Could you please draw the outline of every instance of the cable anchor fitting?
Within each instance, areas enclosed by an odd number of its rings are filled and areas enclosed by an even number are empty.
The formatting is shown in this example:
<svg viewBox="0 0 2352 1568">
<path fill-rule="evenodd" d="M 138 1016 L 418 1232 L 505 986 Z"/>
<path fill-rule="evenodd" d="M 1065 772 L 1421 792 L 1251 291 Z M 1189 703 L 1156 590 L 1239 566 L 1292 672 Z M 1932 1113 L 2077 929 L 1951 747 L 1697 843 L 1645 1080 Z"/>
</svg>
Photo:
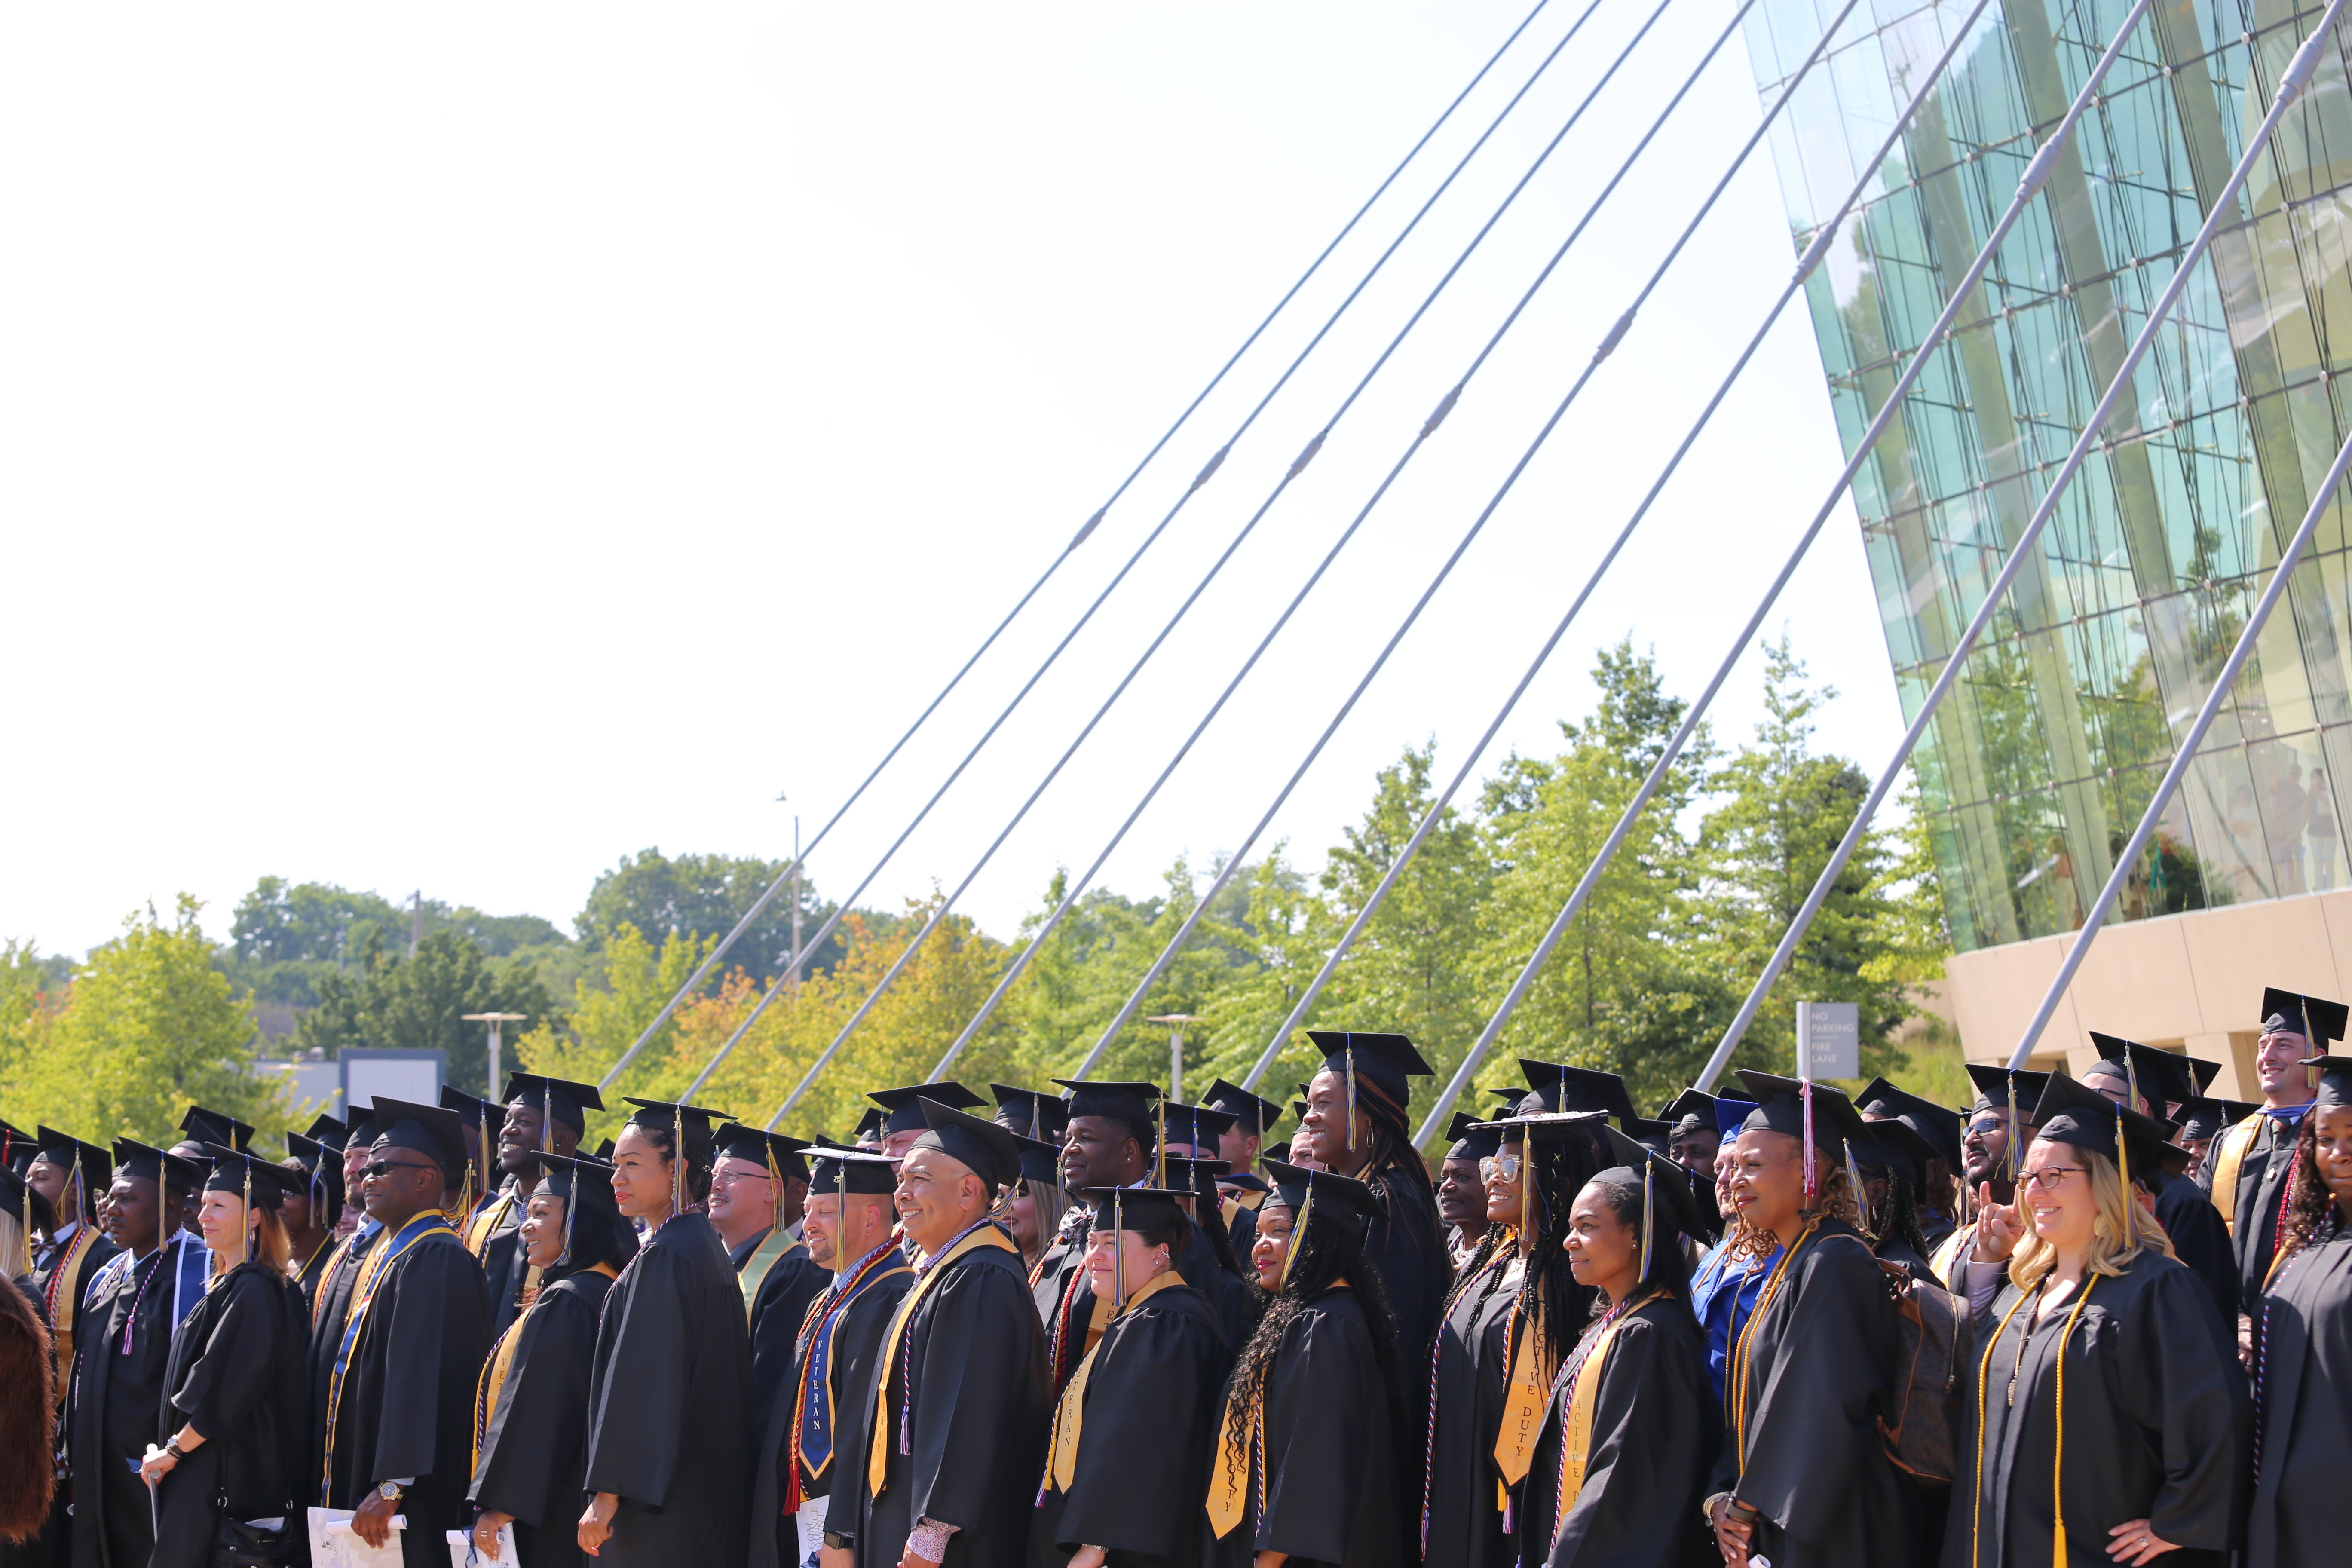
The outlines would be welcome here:
<svg viewBox="0 0 2352 1568">
<path fill-rule="evenodd" d="M 1420 439 L 1425 439 L 1439 427 L 1453 409 L 1463 389 L 1458 383 L 1447 394 L 1426 421 L 1420 433 Z"/>
<path fill-rule="evenodd" d="M 1594 353 L 1592 362 L 1596 365 L 1608 357 L 1618 346 L 1633 323 L 1638 308 L 1629 308 L 1617 321 Z"/>
<path fill-rule="evenodd" d="M 1074 551 L 1085 542 L 1097 529 L 1107 514 L 1108 507 L 1104 506 L 1092 515 L 1075 535 L 1066 547 L 1066 553 Z"/>
<path fill-rule="evenodd" d="M 1230 451 L 1229 445 L 1219 449 L 1198 474 L 1190 487 L 1190 491 L 1196 491 L 1208 481 L 1223 464 Z"/>
<path fill-rule="evenodd" d="M 1292 464 L 1286 477 L 1286 483 L 1296 479 L 1318 453 L 1328 434 L 1328 428 L 1316 434 Z"/>
</svg>

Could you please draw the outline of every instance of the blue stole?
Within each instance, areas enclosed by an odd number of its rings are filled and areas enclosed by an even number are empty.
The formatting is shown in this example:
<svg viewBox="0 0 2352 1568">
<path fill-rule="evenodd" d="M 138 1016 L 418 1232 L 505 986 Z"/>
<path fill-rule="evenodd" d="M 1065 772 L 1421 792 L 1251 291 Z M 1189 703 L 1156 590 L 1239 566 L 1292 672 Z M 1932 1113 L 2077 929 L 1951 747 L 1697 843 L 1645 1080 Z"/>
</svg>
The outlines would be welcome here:
<svg viewBox="0 0 2352 1568">
<path fill-rule="evenodd" d="M 830 1357 L 831 1341 L 847 1309 L 880 1280 L 908 1270 L 908 1264 L 896 1247 L 887 1246 L 876 1251 L 818 1307 L 816 1319 L 807 1337 L 800 1390 L 800 1410 L 794 1436 L 798 1454 L 811 1475 L 823 1476 L 832 1459 L 835 1420 Z"/>
</svg>

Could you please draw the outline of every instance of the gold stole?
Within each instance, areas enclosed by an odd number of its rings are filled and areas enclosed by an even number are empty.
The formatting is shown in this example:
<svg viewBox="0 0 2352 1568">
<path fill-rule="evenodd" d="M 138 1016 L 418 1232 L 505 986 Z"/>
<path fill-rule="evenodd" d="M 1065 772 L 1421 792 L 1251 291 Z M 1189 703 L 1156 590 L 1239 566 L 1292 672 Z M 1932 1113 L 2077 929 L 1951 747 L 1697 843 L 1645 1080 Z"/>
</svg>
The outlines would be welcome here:
<svg viewBox="0 0 2352 1568">
<path fill-rule="evenodd" d="M 1967 1224 L 1959 1226 L 1934 1251 L 1929 1262 L 1930 1270 L 1940 1283 L 1956 1293 L 1963 1293 L 1954 1284 L 1951 1271 L 1965 1247 L 1971 1247 L 1978 1225 L 1973 1220 Z"/>
<path fill-rule="evenodd" d="M 81 1278 L 98 1235 L 91 1224 L 85 1219 L 62 1247 L 50 1279 L 49 1301 L 56 1400 L 61 1409 L 69 1395 L 74 1366 L 74 1331 L 77 1310 L 87 1281 Z M 158 1267 L 170 1267 L 176 1259 L 168 1256 Z"/>
<path fill-rule="evenodd" d="M 1013 1243 L 992 1223 L 982 1223 L 932 1263 L 907 1293 L 890 1324 L 884 1345 L 885 1358 L 879 1368 L 876 1390 L 876 1417 L 869 1448 L 868 1482 L 872 1496 L 879 1497 L 884 1489 L 890 1447 L 889 1389 L 898 1345 L 917 1307 L 941 1277 L 947 1266 L 963 1255 L 987 1247 L 1019 1253 Z"/>
<path fill-rule="evenodd" d="M 1100 1342 L 1100 1331 L 1090 1331 L 1094 1339 L 1055 1406 L 1049 1445 L 1049 1474 L 1054 1489 L 1066 1494 L 1074 1477 L 1082 1427 L 1084 1396 L 1089 1375 Z M 1137 1306 L 1165 1289 L 1186 1283 L 1172 1266 L 1129 1296 L 1124 1311 L 1132 1311 Z M 1097 1298 L 1098 1308 L 1108 1304 Z"/>
<path fill-rule="evenodd" d="M 1572 1383 L 1566 1428 L 1563 1433 L 1561 1474 L 1555 1508 L 1555 1521 L 1564 1516 L 1580 1491 L 1590 1460 L 1593 1419 L 1605 1359 L 1612 1341 L 1631 1313 L 1622 1314 L 1605 1328 L 1580 1363 Z"/>
<path fill-rule="evenodd" d="M 514 1204 L 513 1194 L 501 1193 L 496 1201 L 473 1217 L 467 1228 L 464 1237 L 465 1248 L 479 1261 L 489 1240 L 507 1214 L 512 1210 Z"/>
<path fill-rule="evenodd" d="M 472 1449 L 474 1469 L 478 1470 L 482 1441 L 506 1381 L 527 1320 L 535 1301 L 523 1307 L 498 1342 L 478 1382 Z M 599 1274 L 610 1280 L 617 1279 L 617 1271 L 609 1262 L 601 1262 L 582 1272 Z"/>
<path fill-rule="evenodd" d="M 779 1259 L 803 1245 L 782 1229 L 772 1229 L 737 1276 L 749 1327 L 759 1289 L 766 1276 Z"/>
<path fill-rule="evenodd" d="M 1245 1404 L 1229 1395 L 1217 1442 L 1206 1508 L 1215 1536 L 1222 1541 L 1240 1524 L 1247 1509 L 1252 1456 L 1263 1447 L 1264 1385 L 1262 1382 Z M 1331 1290 L 1350 1289 L 1345 1278 L 1334 1281 Z M 1271 1376 L 1270 1367 L 1263 1374 Z"/>
<path fill-rule="evenodd" d="M 2260 1110 L 2225 1131 L 2219 1139 L 2211 1198 L 2226 1225 L 2233 1226 L 2237 1186 L 2243 1160 L 2266 1117 Z"/>
<path fill-rule="evenodd" d="M 1506 1394 L 1502 1422 L 1492 1453 L 1501 1476 L 1498 1490 L 1517 1485 L 1528 1475 L 1538 1434 L 1548 1405 L 1551 1380 L 1556 1368 L 1547 1367 L 1541 1335 L 1543 1304 L 1539 1299 L 1533 1316 L 1514 1315 L 1505 1381 Z"/>
</svg>

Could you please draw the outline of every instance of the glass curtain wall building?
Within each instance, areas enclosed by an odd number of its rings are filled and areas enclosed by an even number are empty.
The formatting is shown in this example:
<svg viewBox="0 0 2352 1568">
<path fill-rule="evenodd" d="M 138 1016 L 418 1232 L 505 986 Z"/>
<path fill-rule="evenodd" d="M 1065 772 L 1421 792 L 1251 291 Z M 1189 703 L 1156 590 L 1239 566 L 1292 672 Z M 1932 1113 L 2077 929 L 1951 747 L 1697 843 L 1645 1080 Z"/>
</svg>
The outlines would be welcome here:
<svg viewBox="0 0 2352 1568">
<path fill-rule="evenodd" d="M 1956 950 L 1964 952 L 2079 928 L 2348 427 L 2336 380 L 2352 363 L 2352 116 L 2342 27 L 2309 92 L 2286 116 L 2095 452 L 2069 489 L 1916 756 Z M 1906 717 L 1913 716 L 2161 292 L 2322 5 L 2297 0 L 2156 0 L 2041 197 L 2020 221 L 1855 483 L 1854 497 Z M 1994 0 L 1807 288 L 1842 437 L 1850 454 L 2123 17 L 2129 0 Z M 2352 793 L 2352 593 L 2341 507 L 2330 514 L 2120 901 L 2125 920 L 2352 886 L 2343 826 Z M 1811 74 L 1772 135 L 1797 249 L 1853 183 L 1970 6 L 1872 0 L 1849 17 L 1828 70 Z M 1768 101 L 1811 49 L 1835 6 L 1809 0 L 1764 0 L 1746 23 L 1755 75 Z"/>
</svg>

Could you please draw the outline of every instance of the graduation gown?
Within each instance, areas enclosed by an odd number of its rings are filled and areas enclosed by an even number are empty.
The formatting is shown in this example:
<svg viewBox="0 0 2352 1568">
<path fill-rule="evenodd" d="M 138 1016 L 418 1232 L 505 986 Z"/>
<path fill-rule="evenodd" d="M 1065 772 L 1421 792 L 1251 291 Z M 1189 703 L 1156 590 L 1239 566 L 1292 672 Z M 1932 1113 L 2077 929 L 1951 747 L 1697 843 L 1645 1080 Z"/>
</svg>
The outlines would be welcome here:
<svg viewBox="0 0 2352 1568">
<path fill-rule="evenodd" d="M 174 1329 L 198 1305 L 209 1267 L 209 1255 L 196 1237 L 181 1231 L 141 1260 L 119 1253 L 93 1280 L 84 1306 L 64 1438 L 70 1477 L 65 1490 L 72 1505 L 71 1559 L 76 1568 L 144 1568 L 155 1546 L 149 1496 L 134 1468 L 149 1445 L 163 1441 L 163 1413 Z"/>
<path fill-rule="evenodd" d="M 497 1192 L 471 1215 L 465 1234 L 467 1248 L 477 1256 L 491 1290 L 493 1339 L 504 1333 L 520 1314 L 521 1295 L 527 1281 L 528 1261 L 519 1234 L 529 1199 L 518 1190 L 515 1178 L 509 1175 Z"/>
<path fill-rule="evenodd" d="M 1235 1258 L 1247 1266 L 1255 1242 L 1256 1231 L 1256 1215 L 1271 1189 L 1264 1179 L 1249 1173 L 1235 1173 L 1218 1178 L 1221 1217 L 1226 1222 Z"/>
<path fill-rule="evenodd" d="M 2342 1493 L 2352 1467 L 2352 1233 L 2339 1227 L 2333 1236 L 2283 1265 L 2263 1304 L 2259 1411 L 2262 1429 L 2243 1562 L 2247 1568 L 2290 1568 L 2329 1561 L 2344 1550 Z"/>
<path fill-rule="evenodd" d="M 1453 1276 L 1452 1261 L 1433 1194 L 1391 1168 L 1370 1177 L 1381 1198 L 1382 1213 L 1370 1223 L 1364 1248 L 1368 1259 L 1379 1273 L 1396 1324 L 1398 1342 L 1407 1372 L 1408 1397 L 1425 1382 L 1414 1371 L 1425 1368 L 1425 1357 Z"/>
<path fill-rule="evenodd" d="M 307 1368 L 310 1316 L 315 1306 L 317 1296 L 334 1258 L 334 1238 L 329 1236 L 310 1258 L 294 1267 L 292 1279 L 303 1300 L 304 1338 Z"/>
<path fill-rule="evenodd" d="M 331 1373 L 339 1354 L 344 1362 L 327 1475 L 327 1506 L 351 1510 L 384 1481 L 409 1481 L 398 1512 L 407 1520 L 400 1539 L 408 1568 L 447 1568 L 444 1531 L 471 1525 L 466 1500 L 470 1481 L 473 1400 L 489 1337 L 489 1290 L 478 1266 L 453 1231 L 432 1227 L 381 1263 L 363 1314 L 347 1319 L 335 1348 L 324 1350 Z M 395 1246 L 380 1234 L 370 1251 Z"/>
<path fill-rule="evenodd" d="M 1203 1554 L 1211 1568 L 1249 1568 L 1257 1551 L 1287 1552 L 1294 1568 L 1326 1563 L 1340 1568 L 1398 1568 L 1412 1560 L 1393 1425 L 1369 1321 L 1355 1292 L 1341 1287 L 1318 1296 L 1285 1327 L 1265 1374 L 1263 1419 L 1264 1507 L 1247 1506 L 1241 1522 Z"/>
<path fill-rule="evenodd" d="M 760 1463 L 755 1473 L 751 1516 L 750 1568 L 777 1568 L 798 1562 L 797 1529 L 783 1509 L 793 1485 L 790 1468 L 798 1464 L 803 1499 L 829 1498 L 834 1483 L 845 1471 L 838 1442 L 825 1451 L 822 1468 L 814 1471 L 791 1451 L 794 1402 L 817 1322 L 804 1320 L 791 1375 L 772 1406 L 761 1441 Z M 818 1415 L 830 1415 L 834 1431 L 871 1401 L 873 1379 L 883 1339 L 913 1276 L 895 1247 L 878 1273 L 858 1289 L 833 1322 L 826 1344 L 823 1381 L 812 1378 L 807 1395 Z M 811 1311 L 829 1310 L 834 1303 L 832 1277 L 827 1274 L 825 1290 Z"/>
<path fill-rule="evenodd" d="M 1706 1336 L 1684 1298 L 1671 1296 L 1654 1299 L 1622 1316 L 1599 1355 L 1583 1479 L 1563 1521 L 1559 1515 L 1563 1449 L 1576 1384 L 1564 1378 L 1547 1408 L 1517 1508 L 1519 1562 L 1528 1568 L 1706 1568 L 1721 1561 L 1698 1512 L 1722 1433 L 1721 1415 L 1707 1372 Z"/>
<path fill-rule="evenodd" d="M 307 1321 L 301 1290 L 292 1279 L 264 1261 L 240 1264 L 218 1278 L 172 1337 L 165 1381 L 169 1393 L 161 1425 L 167 1436 L 184 1422 L 205 1439 L 163 1479 L 156 1494 L 161 1525 L 151 1568 L 207 1568 L 220 1520 L 285 1519 L 300 1527 L 308 1441 Z"/>
<path fill-rule="evenodd" d="M 920 1518 L 955 1526 L 943 1568 L 1017 1568 L 1024 1562 L 1049 1403 L 1045 1339 L 1017 1251 L 984 1246 L 939 1261 L 934 1283 L 911 1282 L 923 1292 L 892 1342 L 886 1336 L 874 1387 L 840 1415 L 827 1531 L 856 1537 L 856 1568 L 889 1568 L 899 1561 L 911 1531 Z M 877 1439 L 887 1460 L 878 1492 L 869 1479 L 870 1455 Z"/>
<path fill-rule="evenodd" d="M 741 1298 L 724 1247 L 702 1214 L 690 1212 L 673 1215 L 649 1236 L 607 1294 L 598 1334 L 590 1389 L 585 1489 L 618 1495 L 619 1505 L 598 1561 L 608 1568 L 664 1568 L 704 1564 L 730 1568 L 746 1559 L 745 1526 L 757 1439 L 750 1426 L 751 1348 Z"/>
<path fill-rule="evenodd" d="M 2189 1178 L 2158 1171 L 2155 1182 L 2155 1212 L 2180 1261 L 2206 1283 L 2224 1321 L 2234 1324 L 2238 1305 L 2238 1278 L 2228 1229 L 2209 1197 Z"/>
<path fill-rule="evenodd" d="M 611 1274 L 581 1270 L 543 1285 L 535 1303 L 519 1315 L 492 1347 L 476 1405 L 480 1431 L 467 1499 L 478 1509 L 511 1514 L 519 1568 L 577 1568 L 587 1560 L 577 1543 L 578 1522 L 587 1502 L 583 1486 L 589 1390 L 602 1308 L 613 1281 Z"/>
<path fill-rule="evenodd" d="M 1430 1568 L 1493 1568 L 1514 1556 L 1513 1543 L 1504 1532 L 1498 1471 L 1492 1456 L 1502 1421 L 1509 1347 L 1507 1338 L 1521 1274 L 1515 1255 L 1499 1257 L 1458 1291 L 1437 1332 L 1432 1379 L 1435 1392 L 1434 1419 L 1428 1440 L 1425 1520 L 1421 1526 L 1420 1553 Z M 1495 1269 L 1507 1265 L 1504 1279 L 1496 1283 Z"/>
<path fill-rule="evenodd" d="M 2031 1306 L 2010 1316 L 2020 1292 L 2007 1282 L 1976 1322 L 1986 1385 L 1984 1429 L 1977 1429 L 1977 1389 L 1963 1387 L 1965 1415 L 1942 1562 L 1968 1568 L 2045 1568 L 2053 1559 L 2053 1470 L 2060 1338 L 2065 1338 L 2063 1490 L 2068 1563 L 2076 1568 L 2111 1568 L 2109 1529 L 2144 1516 L 2158 1537 L 2183 1549 L 2161 1555 L 2165 1568 L 2221 1568 L 2234 1540 L 2233 1505 L 2251 1427 L 2250 1401 L 2234 1347 L 2234 1325 L 2225 1328 L 2203 1283 L 2182 1264 L 2144 1253 L 2119 1277 L 2089 1277 L 2087 1298 L 2073 1296 L 2027 1328 Z M 2078 1300 L 2083 1307 L 2071 1335 L 2063 1330 Z"/>
<path fill-rule="evenodd" d="M 1222 1405 L 1218 1397 L 1230 1359 L 1221 1314 L 1204 1295 L 1179 1277 L 1111 1321 L 1094 1353 L 1081 1396 L 1075 1462 L 1066 1492 L 1047 1479 L 1032 1519 L 1028 1556 L 1033 1568 L 1060 1568 L 1081 1545 L 1103 1546 L 1115 1568 L 1196 1567 L 1210 1463 Z"/>
<path fill-rule="evenodd" d="M 333 1243 L 310 1300 L 310 1331 L 307 1356 L 310 1383 L 310 1450 L 306 1462 L 306 1507 L 311 1503 L 324 1473 L 326 1419 L 332 1368 L 346 1324 L 357 1272 L 382 1233 L 381 1228 L 368 1229 L 366 1223 Z"/>
<path fill-rule="evenodd" d="M 755 1443 L 764 1431 L 779 1393 L 790 1376 L 794 1354 L 794 1342 L 812 1300 L 831 1285 L 830 1273 L 815 1266 L 806 1247 L 795 1239 L 769 1263 L 756 1282 L 746 1274 L 746 1267 L 772 1233 L 765 1230 L 728 1254 L 740 1290 L 750 1292 L 744 1300 L 751 1350 L 751 1434 Z"/>
<path fill-rule="evenodd" d="M 1883 1450 L 1874 1421 L 1895 1373 L 1897 1324 L 1877 1260 L 1855 1229 L 1827 1219 L 1790 1255 L 1777 1289 L 1764 1282 L 1745 1334 L 1745 1367 L 1736 1342 L 1727 1376 L 1748 1389 L 1744 1411 L 1727 1405 L 1726 1432 L 1707 1492 L 1728 1492 L 1761 1510 L 1751 1546 L 1780 1568 L 1841 1568 L 1882 1561 L 1890 1545 L 1913 1539 L 1912 1499 Z"/>
<path fill-rule="evenodd" d="M 2278 1220 L 2295 1142 L 2300 1131 L 2300 1118 L 2287 1119 L 2257 1112 L 2218 1137 L 2208 1157 L 2217 1167 L 2215 1204 L 2231 1228 L 2232 1249 L 2237 1269 L 2240 1310 L 2251 1313 L 2259 1304 L 2276 1245 Z M 2219 1173 L 2235 1154 L 2235 1180 L 2227 1184 L 2225 1203 Z"/>
</svg>

